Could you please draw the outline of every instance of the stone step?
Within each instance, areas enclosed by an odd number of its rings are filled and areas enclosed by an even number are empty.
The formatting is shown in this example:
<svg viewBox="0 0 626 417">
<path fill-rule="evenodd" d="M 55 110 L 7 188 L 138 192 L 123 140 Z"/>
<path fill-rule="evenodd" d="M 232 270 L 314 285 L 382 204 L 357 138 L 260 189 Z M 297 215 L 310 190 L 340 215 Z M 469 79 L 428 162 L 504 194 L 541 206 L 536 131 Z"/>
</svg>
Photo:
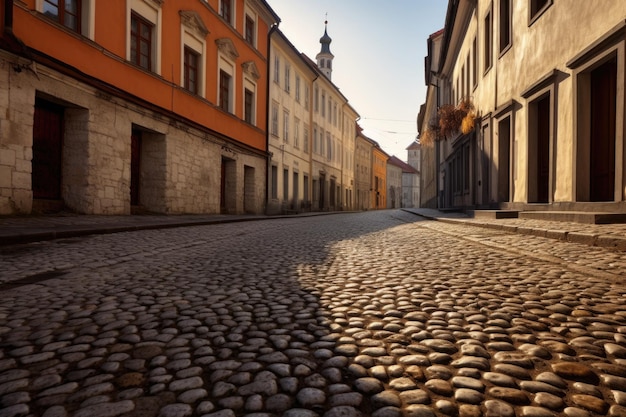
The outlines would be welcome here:
<svg viewBox="0 0 626 417">
<path fill-rule="evenodd" d="M 501 210 L 493 209 L 491 210 L 478 210 L 468 211 L 468 215 L 475 218 L 492 219 L 515 218 L 517 218 L 519 212 L 515 210 Z"/>
<path fill-rule="evenodd" d="M 553 221 L 572 222 L 590 224 L 611 224 L 626 223 L 626 213 L 616 212 L 594 212 L 572 211 L 524 211 L 519 213 L 518 217 L 522 219 L 527 219 Z"/>
</svg>

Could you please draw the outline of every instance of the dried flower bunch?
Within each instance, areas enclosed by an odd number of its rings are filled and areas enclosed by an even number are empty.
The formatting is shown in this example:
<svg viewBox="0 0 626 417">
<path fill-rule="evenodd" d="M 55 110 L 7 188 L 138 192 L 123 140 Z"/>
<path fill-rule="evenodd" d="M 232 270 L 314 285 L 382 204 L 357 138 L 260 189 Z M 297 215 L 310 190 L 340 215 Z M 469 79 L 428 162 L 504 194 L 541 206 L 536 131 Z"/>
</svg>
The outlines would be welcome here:
<svg viewBox="0 0 626 417">
<path fill-rule="evenodd" d="M 437 117 L 430 120 L 427 128 L 420 138 L 420 143 L 425 146 L 429 147 L 433 145 L 435 141 L 451 137 L 459 131 L 466 135 L 474 129 L 476 116 L 474 106 L 471 100 L 467 98 L 460 101 L 460 103 L 456 106 L 448 104 L 440 107 L 437 113 Z"/>
</svg>

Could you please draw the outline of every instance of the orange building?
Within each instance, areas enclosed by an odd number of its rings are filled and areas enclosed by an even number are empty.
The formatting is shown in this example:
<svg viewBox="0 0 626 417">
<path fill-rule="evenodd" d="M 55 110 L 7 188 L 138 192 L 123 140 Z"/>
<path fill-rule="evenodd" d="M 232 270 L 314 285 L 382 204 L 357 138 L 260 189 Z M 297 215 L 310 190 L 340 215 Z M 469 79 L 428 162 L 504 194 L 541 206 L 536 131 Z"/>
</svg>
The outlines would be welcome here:
<svg viewBox="0 0 626 417">
<path fill-rule="evenodd" d="M 0 182 L 0 214 L 25 213 L 53 207 L 65 207 L 81 213 L 106 214 L 129 214 L 133 208 L 165 213 L 264 212 L 267 151 L 266 136 L 267 110 L 267 70 L 268 32 L 280 19 L 264 0 L 106 0 L 56 0 L 5 0 L 0 41 Z"/>
<path fill-rule="evenodd" d="M 372 209 L 386 209 L 386 190 L 387 160 L 389 159 L 389 155 L 385 152 L 376 144 L 372 149 L 372 183 L 371 181 L 372 189 Z"/>
</svg>

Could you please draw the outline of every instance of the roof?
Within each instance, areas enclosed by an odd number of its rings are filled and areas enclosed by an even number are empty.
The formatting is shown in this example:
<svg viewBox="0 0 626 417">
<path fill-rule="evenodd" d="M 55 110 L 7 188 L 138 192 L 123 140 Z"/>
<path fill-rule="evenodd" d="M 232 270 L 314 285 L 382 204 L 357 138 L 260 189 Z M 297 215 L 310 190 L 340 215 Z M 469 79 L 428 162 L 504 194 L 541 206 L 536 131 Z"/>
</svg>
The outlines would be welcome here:
<svg viewBox="0 0 626 417">
<path fill-rule="evenodd" d="M 405 162 L 401 160 L 394 155 L 389 158 L 388 163 L 402 168 L 403 173 L 407 173 L 418 174 L 418 171 L 414 168 Z"/>
<path fill-rule="evenodd" d="M 406 149 L 406 150 L 421 149 L 421 146 L 417 141 L 413 141 Z"/>
</svg>

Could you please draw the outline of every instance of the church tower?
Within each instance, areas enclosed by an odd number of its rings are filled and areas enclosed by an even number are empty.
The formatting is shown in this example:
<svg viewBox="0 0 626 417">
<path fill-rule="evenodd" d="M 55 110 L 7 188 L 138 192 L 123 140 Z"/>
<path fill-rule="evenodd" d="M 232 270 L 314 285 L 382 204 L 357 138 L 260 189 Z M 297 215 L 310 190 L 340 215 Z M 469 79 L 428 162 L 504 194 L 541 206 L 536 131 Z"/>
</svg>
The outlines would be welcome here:
<svg viewBox="0 0 626 417">
<path fill-rule="evenodd" d="M 325 21 L 325 30 L 324 34 L 320 39 L 321 47 L 321 51 L 316 55 L 317 65 L 322 72 L 328 79 L 332 79 L 332 63 L 334 56 L 330 50 L 330 44 L 332 40 L 327 33 L 327 21 Z"/>
</svg>

